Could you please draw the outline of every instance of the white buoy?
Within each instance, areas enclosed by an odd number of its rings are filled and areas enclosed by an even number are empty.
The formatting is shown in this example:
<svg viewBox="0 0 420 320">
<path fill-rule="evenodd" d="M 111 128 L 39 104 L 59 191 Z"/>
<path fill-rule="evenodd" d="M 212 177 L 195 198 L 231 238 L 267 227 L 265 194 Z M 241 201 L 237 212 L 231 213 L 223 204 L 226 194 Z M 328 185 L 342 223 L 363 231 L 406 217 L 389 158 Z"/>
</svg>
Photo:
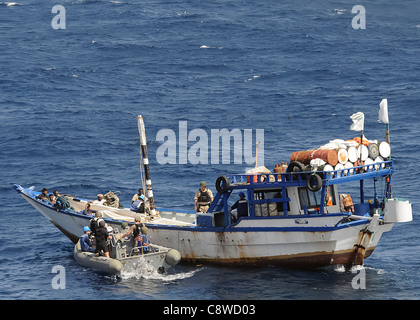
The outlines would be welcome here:
<svg viewBox="0 0 420 320">
<path fill-rule="evenodd" d="M 388 143 L 384 141 L 379 144 L 379 150 L 380 156 L 381 156 L 385 159 L 389 157 L 390 155 L 390 145 Z"/>
<path fill-rule="evenodd" d="M 368 160 L 367 159 L 369 155 L 369 152 L 367 147 L 363 144 L 359 146 L 357 150 L 358 158 L 362 161 Z"/>
<path fill-rule="evenodd" d="M 356 147 L 350 146 L 352 147 L 349 147 L 347 151 L 348 155 L 348 160 L 353 163 L 357 161 L 358 157 L 358 155 Z"/>
<path fill-rule="evenodd" d="M 385 160 L 380 156 L 379 156 L 373 160 L 375 161 L 373 162 L 377 163 L 381 163 Z M 382 165 L 376 164 L 375 167 L 376 171 L 377 170 L 381 167 L 382 169 L 385 168 L 385 164 L 380 164 Z"/>
<path fill-rule="evenodd" d="M 349 160 L 344 166 L 345 169 L 349 169 L 351 170 L 346 171 L 348 172 L 344 174 L 347 175 L 351 175 L 353 173 L 354 169 L 351 169 L 351 168 L 355 167 L 353 166 L 353 162 L 352 164 Z"/>
<path fill-rule="evenodd" d="M 366 171 L 372 171 L 374 162 L 374 160 L 370 158 L 367 158 L 364 163 L 365 167 L 363 167 L 363 170 Z"/>
<path fill-rule="evenodd" d="M 344 165 L 348 160 L 348 153 L 346 149 L 340 149 L 338 152 L 338 160 L 340 164 Z"/>
<path fill-rule="evenodd" d="M 335 166 L 334 170 L 343 170 L 344 168 L 344 164 L 340 163 L 339 163 Z M 343 172 L 342 171 L 338 171 L 337 173 L 337 177 L 341 177 Z"/>
</svg>

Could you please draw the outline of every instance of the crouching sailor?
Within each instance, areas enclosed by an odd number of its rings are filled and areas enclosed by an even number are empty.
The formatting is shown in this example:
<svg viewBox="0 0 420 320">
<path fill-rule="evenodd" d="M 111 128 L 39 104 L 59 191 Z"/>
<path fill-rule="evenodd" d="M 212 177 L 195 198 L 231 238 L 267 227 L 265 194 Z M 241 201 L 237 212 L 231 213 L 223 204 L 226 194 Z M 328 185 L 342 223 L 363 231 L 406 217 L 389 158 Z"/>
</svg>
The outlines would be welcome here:
<svg viewBox="0 0 420 320">
<path fill-rule="evenodd" d="M 80 241 L 81 249 L 83 252 L 95 252 L 96 248 L 95 247 L 90 239 L 91 230 L 90 229 L 87 225 L 83 228 L 84 234 L 80 237 Z"/>
</svg>

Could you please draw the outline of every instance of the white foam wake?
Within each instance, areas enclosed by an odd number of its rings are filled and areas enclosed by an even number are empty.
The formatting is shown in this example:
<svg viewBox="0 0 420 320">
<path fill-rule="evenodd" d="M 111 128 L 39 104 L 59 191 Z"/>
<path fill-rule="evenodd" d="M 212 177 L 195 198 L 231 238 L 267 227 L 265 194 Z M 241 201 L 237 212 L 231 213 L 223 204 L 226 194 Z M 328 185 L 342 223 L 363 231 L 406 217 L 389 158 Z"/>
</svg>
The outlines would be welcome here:
<svg viewBox="0 0 420 320">
<path fill-rule="evenodd" d="M 194 270 L 186 272 L 177 273 L 171 274 L 173 273 L 160 273 L 152 266 L 142 259 L 139 259 L 138 263 L 136 263 L 135 267 L 126 267 L 122 270 L 121 275 L 121 279 L 138 279 L 142 278 L 147 279 L 154 279 L 164 281 L 172 281 L 189 278 L 203 268 L 198 268 Z"/>
<path fill-rule="evenodd" d="M 354 266 L 351 267 L 350 270 L 346 270 L 345 266 L 343 265 L 336 265 L 332 266 L 332 268 L 335 272 L 340 273 L 344 273 L 349 271 L 353 273 L 363 269 L 366 270 L 370 270 L 374 271 L 378 274 L 382 274 L 386 273 L 386 271 L 382 269 L 379 269 L 371 267 L 358 265 Z"/>
</svg>

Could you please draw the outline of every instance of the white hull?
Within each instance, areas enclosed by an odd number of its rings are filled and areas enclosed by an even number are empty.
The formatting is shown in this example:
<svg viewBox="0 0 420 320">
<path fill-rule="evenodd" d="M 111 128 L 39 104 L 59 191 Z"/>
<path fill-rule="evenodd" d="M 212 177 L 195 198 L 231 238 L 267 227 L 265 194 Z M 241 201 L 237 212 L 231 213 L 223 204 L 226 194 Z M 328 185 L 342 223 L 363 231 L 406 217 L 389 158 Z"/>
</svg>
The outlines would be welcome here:
<svg viewBox="0 0 420 320">
<path fill-rule="evenodd" d="M 151 242 L 163 246 L 173 248 L 179 251 L 184 262 L 230 264 L 238 263 L 247 264 L 263 264 L 268 265 L 275 264 L 305 267 L 312 267 L 351 263 L 354 258 L 355 248 L 362 231 L 367 228 L 374 233 L 365 244 L 366 251 L 362 258 L 368 257 L 376 247 L 383 233 L 391 230 L 394 223 L 383 223 L 383 221 L 370 221 L 370 217 L 353 220 L 350 224 L 336 225 L 346 215 L 319 215 L 302 218 L 298 216 L 280 217 L 267 217 L 256 220 L 243 219 L 237 224 L 227 230 L 223 229 L 200 228 L 191 224 L 183 226 L 156 223 L 159 222 L 145 223 L 149 230 L 148 237 Z M 45 217 L 58 228 L 76 244 L 84 226 L 88 224 L 92 217 L 69 211 L 57 211 L 52 207 L 25 194 L 21 189 L 20 194 Z M 105 221 L 114 228 L 120 228 L 122 220 L 109 219 Z"/>
<path fill-rule="evenodd" d="M 231 264 L 235 263 L 258 264 L 274 264 L 304 266 L 318 266 L 348 263 L 354 250 L 359 234 L 369 223 L 365 223 L 350 227 L 328 231 L 260 231 L 202 232 L 154 228 L 149 228 L 149 234 L 154 241 L 162 245 L 169 245 L 179 251 L 183 259 L 194 263 L 205 262 Z M 365 257 L 369 256 L 377 245 L 383 233 L 392 230 L 392 224 L 377 226 L 374 235 L 368 245 Z"/>
</svg>

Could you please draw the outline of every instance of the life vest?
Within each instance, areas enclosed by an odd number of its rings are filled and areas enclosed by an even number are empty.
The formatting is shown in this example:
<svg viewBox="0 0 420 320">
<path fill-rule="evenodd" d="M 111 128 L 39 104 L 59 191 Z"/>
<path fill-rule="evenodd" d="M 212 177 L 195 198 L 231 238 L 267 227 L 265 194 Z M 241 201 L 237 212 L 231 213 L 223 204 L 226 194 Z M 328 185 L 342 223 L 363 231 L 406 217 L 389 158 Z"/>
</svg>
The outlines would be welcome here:
<svg viewBox="0 0 420 320">
<path fill-rule="evenodd" d="M 326 205 L 332 207 L 333 205 L 332 197 L 329 192 L 329 190 L 327 187 L 326 202 L 327 202 Z"/>
<path fill-rule="evenodd" d="M 248 216 L 248 201 L 245 199 L 241 199 L 239 200 L 238 201 L 237 210 L 238 214 L 238 218 L 241 217 Z"/>
<path fill-rule="evenodd" d="M 135 224 L 135 229 L 133 231 L 134 238 L 138 238 L 136 237 L 139 236 L 141 234 L 141 230 L 139 224 Z"/>
<path fill-rule="evenodd" d="M 143 252 L 149 252 L 149 247 L 147 246 L 145 246 L 149 244 L 149 242 L 147 237 L 144 233 L 143 235 L 139 224 L 135 224 L 136 227 L 133 232 L 134 238 L 137 242 L 137 247 L 140 248 L 143 246 Z"/>
<path fill-rule="evenodd" d="M 203 190 L 199 189 L 200 194 L 197 200 L 199 204 L 207 204 L 211 202 L 211 198 L 209 194 L 207 188 L 206 191 L 201 191 Z"/>
<path fill-rule="evenodd" d="M 95 235 L 97 230 L 98 227 L 99 229 L 99 221 L 104 219 L 98 217 L 96 217 L 90 220 L 90 226 L 89 226 L 93 235 Z"/>
<path fill-rule="evenodd" d="M 141 201 L 141 200 L 138 200 L 134 201 L 131 205 L 130 209 L 131 211 L 140 212 L 144 212 L 144 202 Z M 143 206 L 143 210 L 139 210 L 139 207 L 140 209 L 142 205 Z"/>
</svg>

